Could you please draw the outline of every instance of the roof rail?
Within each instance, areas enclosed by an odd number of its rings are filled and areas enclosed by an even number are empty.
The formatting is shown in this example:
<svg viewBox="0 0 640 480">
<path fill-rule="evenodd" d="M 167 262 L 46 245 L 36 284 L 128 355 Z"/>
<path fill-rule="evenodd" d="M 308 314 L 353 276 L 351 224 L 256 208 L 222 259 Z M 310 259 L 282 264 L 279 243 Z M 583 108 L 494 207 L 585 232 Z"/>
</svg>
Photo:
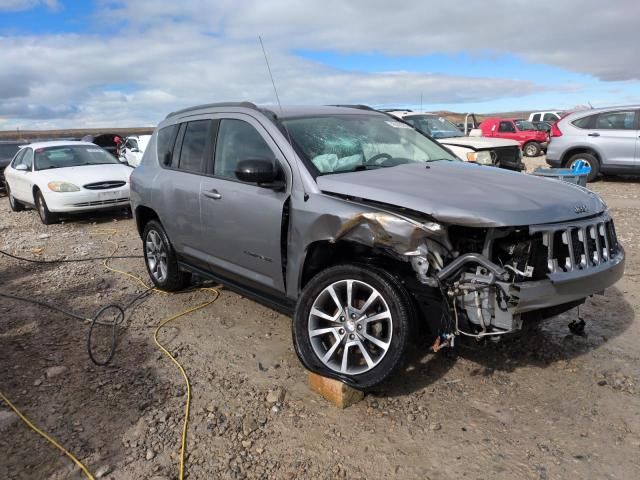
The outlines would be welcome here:
<svg viewBox="0 0 640 480">
<path fill-rule="evenodd" d="M 357 104 L 333 104 L 331 105 L 327 105 L 329 106 L 346 108 L 350 108 L 362 110 L 367 110 L 374 111 L 376 110 L 367 105 Z"/>
<path fill-rule="evenodd" d="M 259 109 L 254 103 L 246 101 L 241 102 L 223 102 L 204 104 L 190 107 L 175 111 L 168 114 L 165 118 L 169 118 L 174 116 L 192 111 L 208 108 L 219 107 L 241 107 L 254 109 L 259 111 Z"/>
<path fill-rule="evenodd" d="M 384 109 L 379 109 L 379 111 L 387 113 L 396 111 L 401 112 L 413 112 L 413 110 L 404 108 L 386 108 Z"/>
</svg>

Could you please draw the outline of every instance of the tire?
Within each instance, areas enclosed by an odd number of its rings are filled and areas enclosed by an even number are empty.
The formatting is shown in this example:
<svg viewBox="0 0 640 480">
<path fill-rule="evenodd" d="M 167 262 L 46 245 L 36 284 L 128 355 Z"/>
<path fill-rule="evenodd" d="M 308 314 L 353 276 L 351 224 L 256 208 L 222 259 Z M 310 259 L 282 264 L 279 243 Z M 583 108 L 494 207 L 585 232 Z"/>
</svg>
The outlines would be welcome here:
<svg viewBox="0 0 640 480">
<path fill-rule="evenodd" d="M 58 223 L 59 219 L 57 214 L 50 212 L 46 204 L 46 202 L 41 192 L 37 190 L 34 195 L 36 208 L 43 224 L 48 225 Z"/>
<path fill-rule="evenodd" d="M 600 170 L 600 163 L 596 156 L 592 154 L 588 153 L 580 153 L 572 155 L 567 161 L 565 166 L 570 169 L 577 161 L 582 160 L 588 164 L 591 168 L 591 171 L 587 178 L 587 182 L 592 182 L 596 180 L 599 174 Z"/>
<path fill-rule="evenodd" d="M 188 285 L 191 278 L 191 274 L 180 270 L 178 264 L 175 252 L 161 224 L 155 220 L 151 220 L 146 224 L 142 235 L 145 264 L 149 275 L 154 285 L 161 290 L 170 291 L 174 291 L 182 289 Z"/>
<path fill-rule="evenodd" d="M 15 199 L 11 193 L 8 183 L 6 185 L 6 192 L 9 200 L 9 204 L 12 211 L 15 212 L 20 212 L 25 210 L 25 206 L 22 203 Z"/>
<path fill-rule="evenodd" d="M 541 146 L 536 142 L 532 141 L 525 144 L 523 151 L 524 155 L 530 157 L 536 157 L 540 155 L 541 151 Z"/>
<path fill-rule="evenodd" d="M 303 289 L 295 311 L 292 327 L 293 342 L 300 360 L 309 370 L 332 377 L 336 377 L 359 389 L 368 389 L 384 381 L 403 363 L 413 323 L 413 308 L 410 296 L 398 280 L 386 271 L 371 267 L 351 264 L 331 267 L 317 274 Z M 351 285 L 352 297 L 351 308 L 347 303 L 349 283 Z M 364 321 L 376 315 L 380 317 L 376 320 Z M 312 314 L 312 310 L 324 315 Z"/>
</svg>

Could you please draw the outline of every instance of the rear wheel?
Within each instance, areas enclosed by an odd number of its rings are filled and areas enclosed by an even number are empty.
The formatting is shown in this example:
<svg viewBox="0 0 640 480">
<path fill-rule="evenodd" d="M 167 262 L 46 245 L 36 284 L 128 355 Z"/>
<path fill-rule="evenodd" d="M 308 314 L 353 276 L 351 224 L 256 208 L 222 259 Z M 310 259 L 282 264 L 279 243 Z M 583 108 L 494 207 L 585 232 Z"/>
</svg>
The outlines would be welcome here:
<svg viewBox="0 0 640 480">
<path fill-rule="evenodd" d="M 526 156 L 531 157 L 535 157 L 539 156 L 541 152 L 541 148 L 539 144 L 536 142 L 531 142 L 527 143 L 524 147 L 523 151 Z"/>
<path fill-rule="evenodd" d="M 24 211 L 25 207 L 22 203 L 15 199 L 10 190 L 8 183 L 6 185 L 6 189 L 9 200 L 10 207 L 12 211 L 17 212 Z"/>
<path fill-rule="evenodd" d="M 40 217 L 43 224 L 47 225 L 57 223 L 59 220 L 58 215 L 49 211 L 42 193 L 39 190 L 35 192 L 35 203 Z"/>
<path fill-rule="evenodd" d="M 587 153 L 579 153 L 571 156 L 566 163 L 566 168 L 571 168 L 579 162 L 582 161 L 591 168 L 591 171 L 587 177 L 587 182 L 591 182 L 595 181 L 599 174 L 600 168 L 600 164 L 597 158 L 593 154 Z"/>
<path fill-rule="evenodd" d="M 412 309 L 409 295 L 399 281 L 388 272 L 367 266 L 353 265 L 342 265 L 329 268 L 316 275 L 302 291 L 294 316 L 293 327 L 293 338 L 297 353 L 305 366 L 313 371 L 349 379 L 355 387 L 363 389 L 371 388 L 388 378 L 402 363 L 407 347 L 412 318 Z"/>
<path fill-rule="evenodd" d="M 152 220 L 147 223 L 143 232 L 143 239 L 145 263 L 150 277 L 154 285 L 160 289 L 168 291 L 173 291 L 181 289 L 188 285 L 191 277 L 190 273 L 182 271 L 179 268 L 175 252 L 161 224 L 157 220 Z"/>
</svg>

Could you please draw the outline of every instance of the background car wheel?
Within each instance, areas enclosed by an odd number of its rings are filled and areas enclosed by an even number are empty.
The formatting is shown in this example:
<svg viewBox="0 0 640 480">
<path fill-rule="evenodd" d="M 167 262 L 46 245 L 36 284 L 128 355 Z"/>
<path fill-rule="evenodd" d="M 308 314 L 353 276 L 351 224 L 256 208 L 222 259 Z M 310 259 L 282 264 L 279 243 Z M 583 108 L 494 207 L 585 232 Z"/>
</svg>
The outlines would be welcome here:
<svg viewBox="0 0 640 480">
<path fill-rule="evenodd" d="M 6 189 L 6 190 L 9 201 L 10 207 L 12 211 L 17 212 L 24 211 L 25 207 L 22 203 L 15 199 L 15 198 L 12 194 L 8 185 L 8 183 Z"/>
<path fill-rule="evenodd" d="M 147 223 L 143 232 L 143 242 L 145 263 L 150 277 L 153 283 L 157 288 L 168 291 L 180 290 L 189 284 L 191 276 L 190 272 L 184 272 L 179 269 L 176 257 L 175 252 L 162 226 L 159 222 L 152 220 Z"/>
<path fill-rule="evenodd" d="M 48 225 L 56 223 L 59 221 L 58 215 L 49 211 L 44 198 L 40 191 L 36 191 L 35 195 L 35 199 L 36 207 L 38 211 L 40 217 L 43 224 Z"/>
<path fill-rule="evenodd" d="M 370 388 L 388 378 L 401 364 L 405 354 L 413 318 L 412 304 L 409 295 L 399 281 L 386 271 L 367 266 L 353 265 L 342 265 L 329 268 L 316 275 L 302 291 L 294 316 L 292 328 L 295 348 L 303 364 L 312 371 L 331 374 L 348 379 L 356 387 L 362 389 Z"/>
<path fill-rule="evenodd" d="M 591 171 L 587 178 L 587 182 L 592 182 L 596 180 L 599 174 L 600 164 L 597 158 L 593 154 L 587 153 L 580 153 L 572 156 L 569 159 L 566 163 L 566 168 L 572 168 L 577 162 L 581 160 L 585 162 L 591 169 Z"/>
<path fill-rule="evenodd" d="M 526 156 L 531 157 L 536 157 L 540 155 L 541 151 L 540 145 L 538 143 L 534 142 L 528 142 L 524 147 L 523 152 Z"/>
</svg>

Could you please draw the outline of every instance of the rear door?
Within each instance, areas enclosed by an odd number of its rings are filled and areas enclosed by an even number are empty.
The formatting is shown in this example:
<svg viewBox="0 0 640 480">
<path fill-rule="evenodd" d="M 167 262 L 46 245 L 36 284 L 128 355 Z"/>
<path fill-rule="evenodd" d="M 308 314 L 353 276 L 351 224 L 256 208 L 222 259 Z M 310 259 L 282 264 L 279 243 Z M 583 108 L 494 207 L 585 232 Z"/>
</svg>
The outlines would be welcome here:
<svg viewBox="0 0 640 480">
<path fill-rule="evenodd" d="M 285 291 L 282 259 L 283 213 L 291 183 L 290 170 L 275 142 L 257 120 L 247 115 L 239 114 L 220 114 L 215 117 L 220 121 L 216 138 L 213 161 L 201 183 L 200 201 L 201 209 L 201 250 L 205 252 L 211 268 L 246 284 L 247 280 L 269 291 L 280 293 Z M 287 185 L 283 192 L 240 181 L 234 174 L 239 161 L 250 158 L 268 158 L 278 166 Z"/>
<path fill-rule="evenodd" d="M 638 146 L 638 127 L 637 110 L 631 110 L 604 112 L 599 114 L 593 119 L 587 134 L 590 143 L 603 154 L 606 164 L 622 167 L 633 167 L 636 163 L 636 158 Z"/>
<path fill-rule="evenodd" d="M 198 249 L 201 235 L 200 228 L 200 184 L 206 162 L 211 153 L 212 130 L 214 122 L 210 119 L 203 118 L 185 122 L 179 125 L 166 127 L 166 132 L 158 132 L 158 158 L 164 167 L 156 179 L 153 202 L 162 206 L 159 210 L 163 215 L 161 220 L 174 247 L 179 254 L 194 259 L 201 258 Z M 168 138 L 162 138 L 164 133 Z"/>
</svg>

